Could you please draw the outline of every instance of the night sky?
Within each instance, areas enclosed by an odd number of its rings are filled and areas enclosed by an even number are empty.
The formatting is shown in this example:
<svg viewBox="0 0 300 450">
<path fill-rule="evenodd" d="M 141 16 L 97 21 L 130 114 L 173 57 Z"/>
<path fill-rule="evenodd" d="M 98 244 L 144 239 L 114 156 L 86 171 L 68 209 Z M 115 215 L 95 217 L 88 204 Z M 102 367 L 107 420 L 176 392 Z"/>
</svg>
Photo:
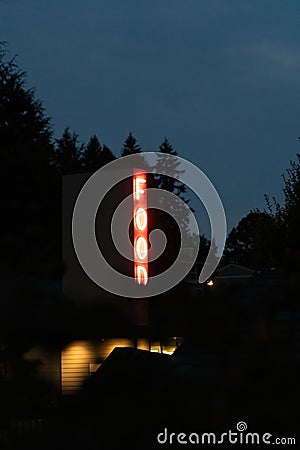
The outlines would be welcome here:
<svg viewBox="0 0 300 450">
<path fill-rule="evenodd" d="M 42 100 L 47 114 L 51 117 L 57 138 L 67 125 L 79 135 L 81 141 L 86 143 L 91 134 L 96 134 L 118 157 L 122 143 L 131 130 L 145 151 L 156 151 L 166 135 L 180 156 L 194 163 L 206 173 L 215 185 L 224 204 L 229 230 L 252 208 L 264 206 L 264 192 L 281 199 L 282 182 L 281 175 L 300 149 L 297 138 L 300 134 L 300 0 L 205 0 L 84 0 L 0 0 L 0 40 L 7 40 L 11 54 L 18 54 L 19 67 L 28 73 L 28 87 L 36 87 L 36 97 Z"/>
</svg>

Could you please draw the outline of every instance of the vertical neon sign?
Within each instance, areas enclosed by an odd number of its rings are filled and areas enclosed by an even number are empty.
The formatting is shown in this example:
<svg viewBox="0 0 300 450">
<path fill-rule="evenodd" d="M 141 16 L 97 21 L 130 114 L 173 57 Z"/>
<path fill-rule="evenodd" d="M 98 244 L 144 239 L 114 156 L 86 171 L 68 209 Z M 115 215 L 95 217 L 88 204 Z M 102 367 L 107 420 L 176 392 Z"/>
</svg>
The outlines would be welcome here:
<svg viewBox="0 0 300 450">
<path fill-rule="evenodd" d="M 137 283 L 146 285 L 148 282 L 148 227 L 147 204 L 147 183 L 146 174 L 136 172 L 133 177 L 133 191 L 134 213 L 134 276 Z"/>
</svg>

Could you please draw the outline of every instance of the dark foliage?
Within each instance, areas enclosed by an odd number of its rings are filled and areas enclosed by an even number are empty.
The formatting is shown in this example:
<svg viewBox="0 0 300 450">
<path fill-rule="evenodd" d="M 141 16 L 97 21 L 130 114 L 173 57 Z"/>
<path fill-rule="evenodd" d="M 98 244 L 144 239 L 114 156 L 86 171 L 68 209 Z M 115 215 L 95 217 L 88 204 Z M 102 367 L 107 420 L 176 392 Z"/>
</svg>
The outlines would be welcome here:
<svg viewBox="0 0 300 450">
<path fill-rule="evenodd" d="M 98 139 L 96 135 L 93 135 L 88 143 L 85 147 L 82 153 L 81 159 L 81 163 L 84 171 L 90 172 L 94 172 L 100 168 L 116 159 L 111 150 L 105 145 L 102 146 Z"/>
<path fill-rule="evenodd" d="M 58 232 L 59 227 L 58 216 L 60 204 L 59 182 L 55 169 L 51 164 L 53 149 L 52 131 L 49 118 L 45 116 L 43 107 L 40 101 L 35 98 L 34 90 L 25 88 L 26 75 L 18 67 L 15 58 L 10 59 L 3 43 L 0 48 L 0 160 L 1 166 L 2 200 L 2 223 L 1 242 L 3 271 L 9 269 L 33 271 L 35 267 L 40 269 L 50 262 L 58 259 L 59 249 L 53 242 L 59 243 Z"/>
<path fill-rule="evenodd" d="M 292 273 L 299 273 L 300 267 L 300 240 L 299 236 L 300 222 L 300 155 L 297 154 L 297 161 L 290 161 L 290 165 L 283 177 L 284 184 L 283 188 L 284 198 L 284 204 L 281 206 L 275 198 L 271 200 L 268 195 L 265 195 L 266 207 L 265 211 L 256 210 L 252 211 L 245 217 L 241 219 L 237 227 L 233 228 L 228 237 L 223 259 L 223 263 L 236 263 L 250 266 L 254 268 L 277 266 L 285 267 Z"/>
<path fill-rule="evenodd" d="M 56 144 L 53 161 L 54 164 L 61 174 L 69 174 L 81 172 L 83 168 L 82 157 L 83 149 L 83 145 L 79 145 L 78 136 L 75 132 L 71 133 L 68 126 L 64 131 L 62 137 L 56 140 Z"/>
<path fill-rule="evenodd" d="M 121 151 L 121 156 L 126 156 L 137 153 L 141 153 L 141 147 L 142 146 L 138 145 L 137 140 L 133 135 L 131 132 L 130 132 L 123 144 Z"/>
</svg>

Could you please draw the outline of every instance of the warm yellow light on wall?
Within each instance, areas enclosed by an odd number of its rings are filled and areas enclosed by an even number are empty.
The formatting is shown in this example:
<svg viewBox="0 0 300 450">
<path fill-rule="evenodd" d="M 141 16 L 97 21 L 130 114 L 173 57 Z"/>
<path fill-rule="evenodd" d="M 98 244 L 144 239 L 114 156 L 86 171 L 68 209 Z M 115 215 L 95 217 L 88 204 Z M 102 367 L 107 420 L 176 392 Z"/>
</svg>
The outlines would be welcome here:
<svg viewBox="0 0 300 450">
<path fill-rule="evenodd" d="M 214 284 L 213 280 L 209 280 L 207 283 L 208 286 L 213 286 Z"/>
</svg>

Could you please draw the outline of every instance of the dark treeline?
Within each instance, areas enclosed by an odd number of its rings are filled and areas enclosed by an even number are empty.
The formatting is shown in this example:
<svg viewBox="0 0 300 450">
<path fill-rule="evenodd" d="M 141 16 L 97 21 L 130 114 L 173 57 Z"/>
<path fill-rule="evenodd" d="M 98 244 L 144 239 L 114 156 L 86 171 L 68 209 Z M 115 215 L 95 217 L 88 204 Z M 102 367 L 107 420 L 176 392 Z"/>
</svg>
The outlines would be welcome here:
<svg viewBox="0 0 300 450">
<path fill-rule="evenodd" d="M 4 43 L 0 45 L 0 127 L 2 198 L 2 223 L 3 229 L 1 235 L 2 261 L 3 270 L 55 277 L 62 274 L 61 241 L 61 211 L 62 175 L 96 171 L 117 157 L 107 145 L 101 142 L 96 135 L 92 135 L 87 144 L 80 143 L 78 135 L 67 126 L 60 138 L 55 138 L 50 118 L 46 116 L 41 102 L 35 97 L 35 90 L 26 88 L 26 74 L 20 70 L 15 59 L 10 57 Z M 160 187 L 175 193 L 184 200 L 185 187 L 181 183 L 163 175 L 159 177 L 152 177 L 151 187 Z M 131 131 L 120 148 L 119 156 L 141 153 L 142 149 Z M 166 137 L 157 150 L 162 153 L 173 155 L 177 154 Z M 174 177 L 177 173 L 174 166 Z"/>
<path fill-rule="evenodd" d="M 60 138 L 55 138 L 50 120 L 46 115 L 41 102 L 35 97 L 35 90 L 26 88 L 26 74 L 20 70 L 14 58 L 10 58 L 5 43 L 0 45 L 0 146 L 2 193 L 2 229 L 1 238 L 2 260 L 2 271 L 10 269 L 33 274 L 56 276 L 61 273 L 61 183 L 62 175 L 84 172 L 93 172 L 118 157 L 142 152 L 142 148 L 131 131 L 124 141 L 117 155 L 94 134 L 86 144 L 81 143 L 77 134 L 66 127 Z M 284 205 L 279 205 L 277 201 L 266 196 L 266 207 L 264 211 L 256 209 L 250 212 L 229 233 L 222 263 L 235 263 L 257 268 L 276 266 L 284 266 L 292 270 L 299 270 L 300 239 L 298 231 L 300 223 L 300 157 L 298 153 L 296 162 L 292 162 L 284 177 Z M 173 168 L 174 178 L 164 176 L 152 177 L 151 186 L 165 189 L 176 194 L 187 203 L 185 196 L 185 185 L 175 180 L 179 174 L 175 164 Z M 178 155 L 166 137 L 156 151 L 162 154 Z M 209 241 L 203 236 L 199 259 L 203 261 L 209 246 Z M 170 222 L 167 227 L 175 232 L 176 225 Z M 165 167 L 159 167 L 162 174 Z M 188 229 L 188 223 L 183 224 Z"/>
<path fill-rule="evenodd" d="M 75 322 L 80 316 L 80 325 L 83 329 L 84 318 L 62 293 L 61 282 L 64 272 L 62 252 L 62 179 L 64 175 L 93 172 L 119 157 L 142 152 L 142 148 L 134 135 L 130 132 L 121 145 L 118 152 L 114 152 L 94 134 L 86 144 L 80 142 L 78 134 L 66 127 L 61 137 L 55 138 L 50 118 L 46 116 L 42 103 L 36 98 L 35 91 L 26 87 L 26 74 L 19 68 L 15 58 L 11 58 L 3 43 L 0 47 L 0 146 L 2 193 L 2 231 L 0 236 L 2 255 L 1 263 L 2 275 L 2 329 L 10 330 L 12 322 L 19 335 L 23 331 L 29 333 L 36 328 L 35 333 L 44 333 L 48 325 L 55 322 L 57 331 L 61 325 L 65 334 L 66 323 Z M 172 158 L 178 154 L 165 136 L 156 151 L 162 155 L 170 155 L 170 159 L 159 158 L 157 170 L 162 174 L 149 177 L 148 187 L 165 189 L 176 194 L 178 201 L 178 209 L 184 230 L 188 233 L 188 217 L 182 212 L 179 198 L 187 203 L 185 186 L 176 179 L 180 174 L 177 162 Z M 149 230 L 158 223 L 166 234 L 171 243 L 155 266 L 149 266 L 150 274 L 159 273 L 171 264 L 176 257 L 180 241 L 180 234 L 175 218 L 154 209 L 149 216 Z M 198 261 L 203 264 L 209 248 L 209 240 L 202 235 Z M 87 313 L 86 326 L 90 328 L 91 314 Z M 174 172 L 174 178 L 164 175 L 166 170 Z M 162 195 L 161 199 L 163 207 L 169 201 Z M 95 326 L 99 327 L 99 318 Z M 106 323 L 111 321 L 103 319 Z"/>
<path fill-rule="evenodd" d="M 290 165 L 283 177 L 283 184 L 284 202 L 281 206 L 276 199 L 265 195 L 265 208 L 263 211 L 256 209 L 252 211 L 239 221 L 238 225 L 231 230 L 227 240 L 223 261 L 229 263 L 236 263 L 249 266 L 258 269 L 269 267 L 280 267 L 285 269 L 292 273 L 299 273 L 300 265 L 300 238 L 299 234 L 300 224 L 300 154 L 296 154 L 296 161 L 290 161 Z"/>
</svg>

